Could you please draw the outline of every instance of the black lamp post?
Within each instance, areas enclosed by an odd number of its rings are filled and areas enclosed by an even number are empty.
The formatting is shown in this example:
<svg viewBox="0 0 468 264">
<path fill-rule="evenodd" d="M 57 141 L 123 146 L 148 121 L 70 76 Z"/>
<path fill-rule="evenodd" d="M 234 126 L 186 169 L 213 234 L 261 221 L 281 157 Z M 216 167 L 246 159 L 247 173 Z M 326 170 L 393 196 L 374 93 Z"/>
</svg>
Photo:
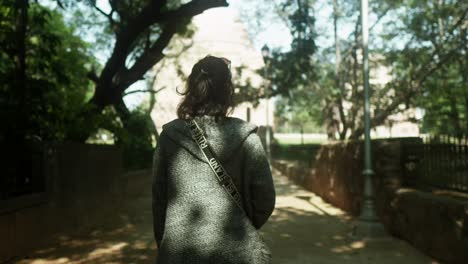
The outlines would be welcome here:
<svg viewBox="0 0 468 264">
<path fill-rule="evenodd" d="M 361 19 L 362 31 L 363 53 L 363 72 L 364 94 L 364 122 L 365 126 L 364 155 L 364 168 L 363 172 L 364 180 L 364 198 L 358 223 L 356 232 L 358 236 L 367 237 L 369 238 L 383 236 L 385 235 L 384 226 L 380 223 L 376 214 L 375 203 L 375 191 L 373 187 L 373 181 L 374 172 L 372 168 L 371 144 L 370 131 L 370 102 L 369 98 L 370 94 L 369 83 L 368 45 L 368 0 L 361 0 Z"/>
</svg>

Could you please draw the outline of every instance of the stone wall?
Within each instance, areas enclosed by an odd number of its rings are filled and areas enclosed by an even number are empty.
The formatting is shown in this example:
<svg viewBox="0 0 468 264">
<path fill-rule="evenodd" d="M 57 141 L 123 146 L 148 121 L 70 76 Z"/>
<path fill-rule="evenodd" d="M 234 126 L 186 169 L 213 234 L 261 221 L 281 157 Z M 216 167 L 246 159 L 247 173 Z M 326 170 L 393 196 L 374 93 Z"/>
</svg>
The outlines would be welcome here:
<svg viewBox="0 0 468 264">
<path fill-rule="evenodd" d="M 387 204 L 386 212 L 387 220 L 385 224 L 390 233 L 409 242 L 414 246 L 426 254 L 442 261 L 442 263 L 467 263 L 468 257 L 468 200 L 453 198 L 420 191 L 413 189 L 400 188 L 394 194 L 391 203 Z"/>
<path fill-rule="evenodd" d="M 414 186 L 417 175 L 415 166 L 409 166 L 414 160 L 414 155 L 411 151 L 411 146 L 421 141 L 415 138 L 400 139 L 377 140 L 372 143 L 374 178 L 374 187 L 376 195 L 376 203 L 377 213 L 389 233 L 409 242 L 426 254 L 447 263 L 465 263 L 468 258 L 468 200 L 464 199 L 438 195 L 406 187 Z M 324 145 L 309 162 L 289 161 L 275 161 L 273 165 L 298 184 L 322 197 L 326 201 L 356 216 L 359 214 L 363 198 L 363 146 L 362 142 L 347 142 Z"/>
<path fill-rule="evenodd" d="M 97 226 L 111 216 L 122 210 L 123 201 L 142 192 L 137 188 L 148 188 L 151 179 L 149 171 L 145 171 L 123 174 L 122 165 L 121 150 L 115 146 L 89 145 L 69 143 L 49 147 L 44 168 L 46 176 L 47 186 L 46 191 L 13 199 L 0 201 L 0 262 L 22 255 L 33 249 L 54 243 L 61 236 L 68 236 L 85 232 L 91 228 Z"/>
</svg>

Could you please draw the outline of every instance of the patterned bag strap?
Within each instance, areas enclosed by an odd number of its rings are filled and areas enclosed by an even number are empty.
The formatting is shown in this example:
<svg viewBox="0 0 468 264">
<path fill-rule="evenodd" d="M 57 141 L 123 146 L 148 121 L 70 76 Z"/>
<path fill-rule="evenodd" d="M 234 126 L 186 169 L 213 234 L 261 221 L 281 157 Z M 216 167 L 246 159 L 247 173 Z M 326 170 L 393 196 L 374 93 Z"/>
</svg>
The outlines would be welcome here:
<svg viewBox="0 0 468 264">
<path fill-rule="evenodd" d="M 227 192 L 241 210 L 245 213 L 245 211 L 242 205 L 241 197 L 232 179 L 222 165 L 218 160 L 214 152 L 210 146 L 202 130 L 194 119 L 189 119 L 188 123 L 192 136 L 195 141 L 204 155 L 204 156 L 218 180 L 221 185 Z"/>
</svg>

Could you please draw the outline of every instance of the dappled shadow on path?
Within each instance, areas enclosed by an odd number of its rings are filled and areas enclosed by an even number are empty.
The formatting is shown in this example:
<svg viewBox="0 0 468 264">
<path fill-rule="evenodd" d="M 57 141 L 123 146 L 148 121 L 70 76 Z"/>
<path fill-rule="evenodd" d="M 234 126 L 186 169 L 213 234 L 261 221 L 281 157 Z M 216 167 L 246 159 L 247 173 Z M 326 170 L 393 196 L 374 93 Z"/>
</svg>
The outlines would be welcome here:
<svg viewBox="0 0 468 264">
<path fill-rule="evenodd" d="M 321 198 L 293 184 L 275 171 L 275 184 L 277 195 L 276 208 L 268 223 L 260 230 L 265 240 L 272 250 L 274 264 L 343 263 L 379 263 L 420 264 L 436 263 L 413 248 L 405 242 L 389 237 L 383 239 L 370 241 L 358 239 L 351 236 L 354 220 L 344 212 L 322 201 Z M 93 263 L 140 264 L 153 263 L 157 252 L 152 233 L 151 199 L 149 194 L 145 194 L 136 200 L 132 198 L 132 203 L 125 206 L 125 212 L 116 212 L 116 217 L 100 227 L 90 231 L 87 235 L 71 238 L 63 237 L 56 246 L 45 248 L 32 252 L 29 256 L 11 263 L 26 264 L 87 263 Z"/>
<path fill-rule="evenodd" d="M 98 228 L 91 229 L 87 235 L 68 237 L 60 237 L 58 243 L 54 246 L 47 247 L 34 251 L 28 256 L 12 262 L 19 264 L 45 264 L 68 263 L 94 263 L 101 264 L 114 263 L 137 264 L 154 263 L 156 252 L 156 247 L 153 237 L 151 221 L 151 198 L 146 194 L 137 200 L 132 200 L 132 204 L 127 205 L 125 211 L 117 212 L 115 218 L 109 219 Z"/>
<path fill-rule="evenodd" d="M 267 224 L 262 229 L 262 233 L 273 254 L 274 264 L 317 263 L 406 263 L 437 263 L 423 255 L 403 241 L 388 237 L 376 240 L 363 240 L 352 236 L 354 219 L 342 211 L 326 203 L 319 197 L 293 184 L 275 170 L 275 185 L 277 192 L 277 204 L 274 213 Z"/>
</svg>

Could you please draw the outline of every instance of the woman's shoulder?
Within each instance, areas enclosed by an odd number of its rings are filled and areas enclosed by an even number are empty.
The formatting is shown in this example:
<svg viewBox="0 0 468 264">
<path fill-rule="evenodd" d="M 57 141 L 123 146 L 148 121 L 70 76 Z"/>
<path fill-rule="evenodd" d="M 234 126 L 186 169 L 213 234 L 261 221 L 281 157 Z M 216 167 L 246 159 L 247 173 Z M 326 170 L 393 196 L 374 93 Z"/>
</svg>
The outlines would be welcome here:
<svg viewBox="0 0 468 264">
<path fill-rule="evenodd" d="M 185 120 L 179 118 L 175 118 L 177 119 L 174 119 L 166 123 L 162 126 L 163 130 L 171 127 L 175 127 L 183 125 L 185 122 Z"/>
<path fill-rule="evenodd" d="M 198 116 L 194 118 L 199 124 L 202 129 L 208 134 L 215 133 L 215 134 L 220 133 L 225 134 L 223 135 L 234 134 L 231 136 L 240 136 L 244 138 L 251 134 L 256 134 L 258 130 L 258 126 L 252 123 L 246 121 L 242 119 L 235 117 L 227 117 L 217 118 L 213 116 Z M 191 134 L 187 124 L 187 120 L 183 119 L 177 118 L 163 125 L 162 128 L 161 136 L 164 134 L 170 136 L 174 134 L 178 135 L 181 134 L 185 135 L 191 138 Z"/>
<path fill-rule="evenodd" d="M 242 119 L 235 117 L 226 117 L 226 121 L 231 123 L 236 126 L 244 127 L 248 130 L 256 132 L 258 130 L 258 126 L 252 123 L 246 121 Z"/>
</svg>

